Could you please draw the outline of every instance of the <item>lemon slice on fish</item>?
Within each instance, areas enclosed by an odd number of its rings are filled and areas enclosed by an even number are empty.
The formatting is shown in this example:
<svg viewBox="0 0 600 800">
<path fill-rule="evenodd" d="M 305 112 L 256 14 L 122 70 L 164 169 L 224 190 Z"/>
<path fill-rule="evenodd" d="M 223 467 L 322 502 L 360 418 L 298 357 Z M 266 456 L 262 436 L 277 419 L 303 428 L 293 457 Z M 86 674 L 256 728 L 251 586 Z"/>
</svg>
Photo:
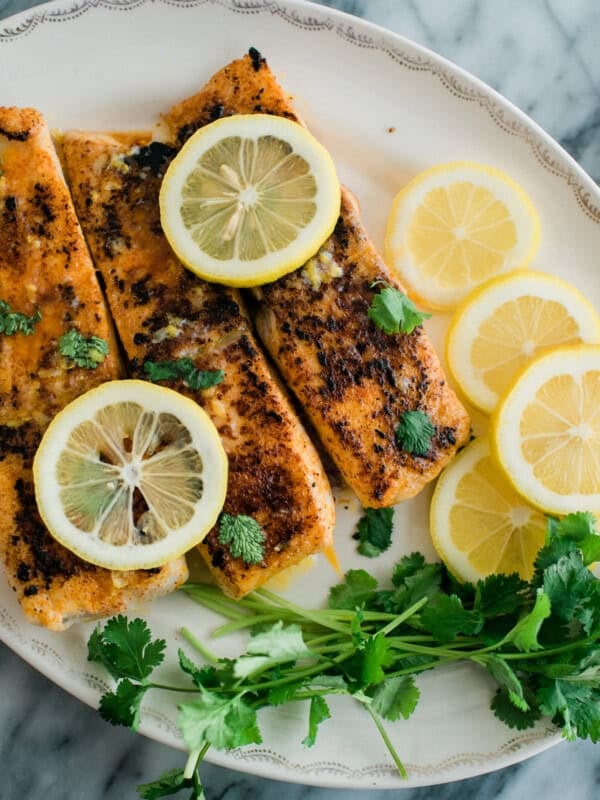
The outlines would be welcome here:
<svg viewBox="0 0 600 800">
<path fill-rule="evenodd" d="M 255 286 L 273 281 L 306 263 L 333 231 L 340 212 L 340 187 L 332 159 L 323 146 L 301 125 L 283 117 L 261 114 L 228 116 L 201 128 L 186 143 L 167 170 L 160 191 L 161 224 L 171 246 L 182 263 L 205 280 L 241 287 Z"/>
<path fill-rule="evenodd" d="M 33 471 L 38 510 L 50 533 L 64 546 L 86 561 L 114 570 L 131 570 L 157 567 L 179 556 L 200 542 L 215 523 L 224 503 L 227 484 L 227 458 L 215 427 L 207 415 L 195 402 L 169 389 L 138 380 L 106 382 L 75 400 L 54 418 L 43 437 L 34 460 Z"/>
</svg>

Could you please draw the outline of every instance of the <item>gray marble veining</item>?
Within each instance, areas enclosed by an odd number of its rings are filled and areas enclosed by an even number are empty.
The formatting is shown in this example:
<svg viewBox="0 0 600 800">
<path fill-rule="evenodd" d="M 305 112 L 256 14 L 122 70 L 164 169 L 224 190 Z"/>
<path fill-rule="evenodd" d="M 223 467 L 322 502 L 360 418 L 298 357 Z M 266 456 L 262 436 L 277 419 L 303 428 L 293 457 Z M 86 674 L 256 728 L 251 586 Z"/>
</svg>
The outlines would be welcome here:
<svg viewBox="0 0 600 800">
<path fill-rule="evenodd" d="M 600 177 L 600 4 L 597 0 L 380 0 L 331 0 L 322 3 L 366 18 L 421 43 L 468 69 L 514 102 L 552 134 L 597 181 Z M 0 800 L 128 800 L 136 797 L 135 785 L 182 764 L 184 755 L 122 729 L 110 728 L 94 712 L 60 690 L 0 644 Z M 593 800 L 600 796 L 600 750 L 588 742 L 565 743 L 518 765 L 480 777 L 425 789 L 390 791 L 327 790 L 268 781 L 206 764 L 202 770 L 209 800 L 329 800 L 387 800 L 394 795 L 406 800 L 461 800 L 465 798 L 507 800 L 541 796 L 546 800 Z M 28 0 L 0 0 L 0 19 L 33 4 Z"/>
</svg>

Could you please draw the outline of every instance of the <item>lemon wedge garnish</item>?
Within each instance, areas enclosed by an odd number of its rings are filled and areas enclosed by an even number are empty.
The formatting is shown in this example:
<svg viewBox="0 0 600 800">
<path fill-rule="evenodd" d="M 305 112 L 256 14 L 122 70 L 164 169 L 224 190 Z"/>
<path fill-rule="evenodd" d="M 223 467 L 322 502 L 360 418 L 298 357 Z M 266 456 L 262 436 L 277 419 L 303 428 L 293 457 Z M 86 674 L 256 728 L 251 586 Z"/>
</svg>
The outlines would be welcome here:
<svg viewBox="0 0 600 800">
<path fill-rule="evenodd" d="M 430 527 L 433 544 L 450 572 L 460 580 L 474 583 L 492 573 L 510 574 L 516 572 L 523 578 L 529 580 L 533 573 L 536 554 L 545 542 L 546 517 L 522 499 L 514 489 L 492 457 L 489 444 L 484 438 L 473 442 L 460 452 L 441 475 L 435 489 L 430 508 Z"/>
<path fill-rule="evenodd" d="M 516 490 L 531 503 L 547 512 L 561 515 L 581 511 L 600 512 L 600 346 L 583 344 L 550 351 L 540 356 L 521 372 L 501 400 L 492 419 L 492 444 L 499 463 Z"/>
<path fill-rule="evenodd" d="M 452 309 L 476 286 L 505 271 L 527 266 L 535 254 L 539 241 L 539 222 L 537 213 L 525 191 L 505 173 L 493 167 L 465 161 L 439 165 L 417 175 L 395 198 L 387 223 L 386 248 L 388 263 L 396 270 L 415 300 L 432 308 Z"/>
<path fill-rule="evenodd" d="M 450 371 L 465 396 L 482 411 L 492 413 L 499 398 L 513 381 L 517 373 L 538 355 L 550 349 L 570 344 L 600 342 L 600 320 L 591 303 L 572 285 L 555 277 L 538 272 L 518 270 L 492 280 L 470 294 L 456 312 L 447 333 L 446 352 Z"/>
<path fill-rule="evenodd" d="M 224 503 L 227 485 L 227 459 L 215 426 L 203 410 L 191 400 L 169 389 L 138 380 L 124 380 L 104 383 L 75 400 L 54 418 L 43 437 L 35 457 L 33 466 L 36 500 L 40 514 L 49 531 L 61 544 L 86 561 L 114 570 L 132 570 L 156 567 L 179 556 L 202 540 L 215 523 Z"/>
<path fill-rule="evenodd" d="M 340 212 L 340 188 L 332 158 L 320 143 L 301 125 L 283 117 L 261 114 L 227 116 L 199 129 L 186 143 L 167 169 L 160 192 L 161 223 L 166 236 L 179 259 L 192 271 L 206 280 L 241 287 L 254 286 L 273 281 L 306 263 L 333 231 Z"/>
</svg>

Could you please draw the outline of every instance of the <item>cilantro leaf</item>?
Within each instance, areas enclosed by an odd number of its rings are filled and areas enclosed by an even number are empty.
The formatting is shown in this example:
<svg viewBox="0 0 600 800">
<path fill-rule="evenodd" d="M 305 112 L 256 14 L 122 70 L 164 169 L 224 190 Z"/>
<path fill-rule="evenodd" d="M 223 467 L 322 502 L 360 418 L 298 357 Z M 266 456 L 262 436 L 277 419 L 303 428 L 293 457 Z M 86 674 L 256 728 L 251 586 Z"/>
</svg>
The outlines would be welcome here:
<svg viewBox="0 0 600 800">
<path fill-rule="evenodd" d="M 345 667 L 349 675 L 359 687 L 380 683 L 385 677 L 384 667 L 389 666 L 393 659 L 389 640 L 381 634 L 365 636 L 360 648 L 356 651 L 352 657 L 345 662 Z"/>
<path fill-rule="evenodd" d="M 368 557 L 376 557 L 389 548 L 391 544 L 393 524 L 393 508 L 364 508 L 364 513 L 357 526 L 357 532 L 359 540 L 358 553 Z"/>
<path fill-rule="evenodd" d="M 114 725 L 122 725 L 137 731 L 140 723 L 140 709 L 142 700 L 149 687 L 145 685 L 133 683 L 127 679 L 123 679 L 119 683 L 115 692 L 107 692 L 101 698 L 99 708 L 100 715 L 107 721 Z"/>
<path fill-rule="evenodd" d="M 272 687 L 269 691 L 267 697 L 268 704 L 272 706 L 279 706 L 291 701 L 301 689 L 305 687 L 304 679 L 299 681 L 291 682 Z"/>
<path fill-rule="evenodd" d="M 465 609 L 460 598 L 455 595 L 438 594 L 431 599 L 421 612 L 421 620 L 423 627 L 431 633 L 435 639 L 441 642 L 452 641 L 459 633 L 468 634 L 476 634 L 481 630 L 483 623 L 483 617 L 479 611 L 470 611 Z"/>
<path fill-rule="evenodd" d="M 389 677 L 376 687 L 372 694 L 372 709 L 381 716 L 390 721 L 396 721 L 401 718 L 408 719 L 414 711 L 420 698 L 420 693 L 412 675 Z"/>
<path fill-rule="evenodd" d="M 96 369 L 105 359 L 109 352 L 109 346 L 107 341 L 99 337 L 94 336 L 84 337 L 79 331 L 72 329 L 61 336 L 58 342 L 58 349 L 60 354 L 66 358 L 74 362 L 76 366 L 87 369 Z"/>
<path fill-rule="evenodd" d="M 411 605 L 424 597 L 432 598 L 438 594 L 441 590 L 441 583 L 443 575 L 443 569 L 441 564 L 437 563 L 430 564 L 426 563 L 423 567 L 412 575 L 404 577 L 404 586 L 407 590 L 406 605 Z"/>
<path fill-rule="evenodd" d="M 247 648 L 247 653 L 236 660 L 234 668 L 234 673 L 237 678 L 246 678 L 257 670 L 280 663 L 292 662 L 312 656 L 311 652 L 305 645 L 302 634 L 302 630 L 299 625 L 293 624 L 284 626 L 283 622 L 279 621 L 270 628 L 255 635 L 251 638 Z"/>
<path fill-rule="evenodd" d="M 594 515 L 590 512 L 578 512 L 569 514 L 559 521 L 552 519 L 549 524 L 553 535 L 565 536 L 573 539 L 576 541 L 580 541 L 590 535 L 596 535 L 596 521 Z"/>
<path fill-rule="evenodd" d="M 427 413 L 417 410 L 413 411 L 407 411 L 403 413 L 396 428 L 395 435 L 398 445 L 404 450 L 414 455 L 422 457 L 427 454 L 431 446 L 431 441 L 436 432 L 436 429 Z"/>
<path fill-rule="evenodd" d="M 417 326 L 421 325 L 424 319 L 430 318 L 431 314 L 419 311 L 414 304 L 404 293 L 386 284 L 383 289 L 373 297 L 371 305 L 367 313 L 369 318 L 374 322 L 377 327 L 389 335 L 401 332 L 409 335 Z"/>
<path fill-rule="evenodd" d="M 533 727 L 537 721 L 541 718 L 542 714 L 537 704 L 535 696 L 529 689 L 524 688 L 524 700 L 528 707 L 526 711 L 517 707 L 510 698 L 508 690 L 504 687 L 499 687 L 491 702 L 491 708 L 495 716 L 511 728 L 519 730 L 524 730 Z"/>
<path fill-rule="evenodd" d="M 145 621 L 137 618 L 129 622 L 125 616 L 118 615 L 107 622 L 103 630 L 99 626 L 92 634 L 88 643 L 88 660 L 103 664 L 115 679 L 128 678 L 141 681 L 149 677 L 154 668 L 163 662 L 166 643 L 163 639 L 151 640 L 151 633 Z"/>
<path fill-rule="evenodd" d="M 377 581 L 368 573 L 364 570 L 349 570 L 344 577 L 344 582 L 335 586 L 331 587 L 329 594 L 329 607 L 333 609 L 340 609 L 353 610 L 364 605 L 375 596 L 375 592 L 377 588 Z"/>
<path fill-rule="evenodd" d="M 515 707 L 524 712 L 529 711 L 529 705 L 525 699 L 523 686 L 517 675 L 507 661 L 496 655 L 492 654 L 485 658 L 485 666 L 495 680 L 506 690 L 509 700 Z"/>
<path fill-rule="evenodd" d="M 42 316 L 40 311 L 36 310 L 34 314 L 30 316 L 17 312 L 12 311 L 10 304 L 6 301 L 0 300 L 0 334 L 11 336 L 16 333 L 20 333 L 26 336 L 31 335 L 34 331 L 35 324 L 41 320 Z"/>
<path fill-rule="evenodd" d="M 423 568 L 426 564 L 425 558 L 420 552 L 414 552 L 405 556 L 395 565 L 392 576 L 392 581 L 393 585 L 398 587 L 402 585 L 407 577 L 411 577 Z"/>
<path fill-rule="evenodd" d="M 230 749 L 252 743 L 261 743 L 261 738 L 256 719 L 256 711 L 246 701 L 242 695 L 225 696 L 200 687 L 198 699 L 179 705 L 178 724 L 187 747 L 191 751 L 201 749 L 206 742 L 218 749 Z"/>
<path fill-rule="evenodd" d="M 538 635 L 543 621 L 549 617 L 551 613 L 551 605 L 550 598 L 540 589 L 537 592 L 534 606 L 529 613 L 522 617 L 505 637 L 505 642 L 514 644 L 517 649 L 523 652 L 528 652 L 543 649 L 543 647 L 538 640 Z"/>
<path fill-rule="evenodd" d="M 527 582 L 521 579 L 517 573 L 512 573 L 511 575 L 493 574 L 477 582 L 474 607 L 487 617 L 515 613 L 523 603 L 523 594 L 528 586 Z"/>
<path fill-rule="evenodd" d="M 194 684 L 198 687 L 213 687 L 217 676 L 217 672 L 215 668 L 211 666 L 199 667 L 185 654 L 183 650 L 179 649 L 178 654 L 179 664 L 182 671 L 190 676 Z"/>
<path fill-rule="evenodd" d="M 600 584 L 584 563 L 580 552 L 575 551 L 561 558 L 545 570 L 543 580 L 544 590 L 548 596 L 551 603 L 553 612 L 562 619 L 569 622 L 574 618 L 581 622 L 585 631 L 589 634 L 600 618 Z"/>
<path fill-rule="evenodd" d="M 577 512 L 569 514 L 560 520 L 553 518 L 548 518 L 548 537 L 551 542 L 557 539 L 565 539 L 576 544 L 583 553 L 586 565 L 597 559 L 600 552 L 600 535 L 596 527 L 596 517 L 590 512 Z"/>
<path fill-rule="evenodd" d="M 589 737 L 594 741 L 600 740 L 600 695 L 588 686 L 578 685 L 565 680 L 557 679 L 539 689 L 537 695 L 541 711 L 552 718 L 554 722 L 561 727 L 565 738 L 572 741 L 578 737 L 585 738 Z"/>
<path fill-rule="evenodd" d="M 311 698 L 309 713 L 309 727 L 308 734 L 301 743 L 308 747 L 312 747 L 316 742 L 318 726 L 331 717 L 330 711 L 326 701 L 322 696 L 315 696 Z"/>
<path fill-rule="evenodd" d="M 157 780 L 144 784 L 138 785 L 137 790 L 140 797 L 144 800 L 155 800 L 175 794 L 185 788 L 193 788 L 193 781 L 184 779 L 184 769 L 173 769 L 160 776 Z"/>
<path fill-rule="evenodd" d="M 231 515 L 224 513 L 220 516 L 218 540 L 221 544 L 228 545 L 232 557 L 241 559 L 247 564 L 258 564 L 262 562 L 264 557 L 264 544 L 266 537 L 258 522 L 251 517 L 243 515 Z"/>
<path fill-rule="evenodd" d="M 207 389 L 217 385 L 222 382 L 225 374 L 223 370 L 201 370 L 195 367 L 191 358 L 184 358 L 176 360 L 155 362 L 144 361 L 143 368 L 150 381 L 155 382 L 166 380 L 175 380 L 180 379 L 184 381 L 188 387 L 195 391 Z"/>
<path fill-rule="evenodd" d="M 538 555 L 538 559 L 542 562 L 536 565 L 540 570 L 557 561 L 561 557 L 576 549 L 581 550 L 585 566 L 600 559 L 600 536 L 596 530 L 596 521 L 594 515 L 589 512 L 576 512 L 566 516 L 561 520 L 552 517 L 548 517 L 548 529 L 546 546 Z"/>
</svg>

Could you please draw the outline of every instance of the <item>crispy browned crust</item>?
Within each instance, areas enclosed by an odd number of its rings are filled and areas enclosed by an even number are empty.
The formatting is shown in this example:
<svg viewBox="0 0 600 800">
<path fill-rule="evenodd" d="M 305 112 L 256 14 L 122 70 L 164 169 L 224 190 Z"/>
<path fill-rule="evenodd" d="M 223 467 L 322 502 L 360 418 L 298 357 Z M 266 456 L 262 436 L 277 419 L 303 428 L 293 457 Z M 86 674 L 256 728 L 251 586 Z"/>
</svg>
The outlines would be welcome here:
<svg viewBox="0 0 600 800">
<path fill-rule="evenodd" d="M 221 117 L 237 114 L 265 113 L 283 116 L 298 122 L 299 117 L 291 104 L 291 98 L 285 94 L 270 70 L 264 57 L 252 47 L 249 54 L 228 64 L 216 73 L 197 94 L 185 99 L 171 108 L 164 118 L 174 144 L 178 148 L 199 128 Z"/>
<path fill-rule="evenodd" d="M 42 318 L 32 335 L 0 336 L 0 424 L 35 418 L 41 422 L 88 389 L 119 374 L 118 350 L 94 271 L 46 126 L 40 114 L 32 109 L 0 108 L 0 144 L 2 176 L 0 180 L 0 299 L 8 301 L 13 309 L 29 315 L 41 310 Z M 96 370 L 71 369 L 58 352 L 57 343 L 60 336 L 72 327 L 87 336 L 94 334 L 111 342 L 110 354 Z"/>
<path fill-rule="evenodd" d="M 378 254 L 361 223 L 358 210 L 349 192 L 344 191 L 339 222 L 324 249 L 332 253 L 335 264 L 343 274 L 315 289 L 300 270 L 253 292 L 261 304 L 257 320 L 258 332 L 289 387 L 293 390 L 334 462 L 365 507 L 388 506 L 417 494 L 434 477 L 468 439 L 470 426 L 467 414 L 447 382 L 431 343 L 421 326 L 409 335 L 389 336 L 380 331 L 366 315 L 376 290 L 370 285 L 379 280 L 403 289 Z M 180 146 L 191 133 L 218 116 L 258 112 L 277 114 L 298 119 L 287 97 L 262 57 L 254 51 L 217 72 L 200 92 L 178 104 L 164 117 L 175 146 Z M 395 431 L 403 411 L 422 410 L 430 416 L 437 430 L 429 451 L 421 458 L 402 450 L 395 441 Z"/>
<path fill-rule="evenodd" d="M 118 349 L 95 273 L 42 115 L 31 109 L 0 108 L 0 144 L 2 175 L 0 179 L 0 298 L 8 301 L 13 309 L 31 315 L 39 308 L 43 316 L 32 335 L 0 336 L 0 553 L 11 586 L 30 621 L 58 630 L 78 619 L 108 615 L 125 609 L 132 601 L 142 601 L 177 588 L 188 576 L 184 559 L 179 559 L 159 570 L 117 574 L 86 563 L 58 544 L 48 533 L 36 512 L 31 466 L 33 456 L 48 421 L 70 401 L 93 386 L 121 375 Z M 96 370 L 73 368 L 57 353 L 58 337 L 71 328 L 109 340 L 111 353 Z"/>
<path fill-rule="evenodd" d="M 72 132 L 64 135 L 63 150 L 75 203 L 94 258 L 106 282 L 108 301 L 134 376 L 145 377 L 142 363 L 191 358 L 200 369 L 224 369 L 225 379 L 213 389 L 193 393 L 181 380 L 170 384 L 201 404 L 216 424 L 229 458 L 229 481 L 225 512 L 252 516 L 261 524 L 266 536 L 264 561 L 257 565 L 247 565 L 219 543 L 217 529 L 210 532 L 200 549 L 217 582 L 228 594 L 239 598 L 275 573 L 330 545 L 334 520 L 333 502 L 327 479 L 313 447 L 269 369 L 255 341 L 239 292 L 202 281 L 181 266 L 162 234 L 159 217 L 158 194 L 162 175 L 174 151 L 157 143 L 132 149 L 113 136 Z"/>
</svg>

